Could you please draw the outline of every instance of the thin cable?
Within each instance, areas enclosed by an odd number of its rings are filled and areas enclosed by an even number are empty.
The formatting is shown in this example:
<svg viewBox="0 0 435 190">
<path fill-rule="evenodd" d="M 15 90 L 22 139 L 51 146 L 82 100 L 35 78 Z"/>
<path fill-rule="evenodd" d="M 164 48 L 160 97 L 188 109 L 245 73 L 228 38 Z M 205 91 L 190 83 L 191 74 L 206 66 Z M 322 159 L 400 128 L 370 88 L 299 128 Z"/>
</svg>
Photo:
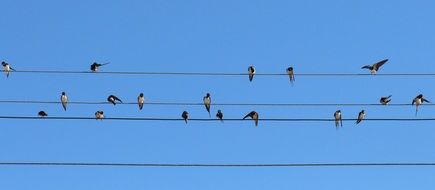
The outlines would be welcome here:
<svg viewBox="0 0 435 190">
<path fill-rule="evenodd" d="M 0 119 L 8 119 L 31 120 L 95 120 L 95 117 L 53 117 L 47 116 L 49 117 L 25 116 L 0 116 Z M 326 122 L 335 121 L 334 119 L 322 118 L 264 118 L 258 120 L 261 121 L 284 122 L 299 122 L 303 121 L 310 122 Z M 129 117 L 107 117 L 102 120 L 110 120 L 133 121 L 185 121 L 181 118 L 159 118 Z M 435 121 L 435 118 L 369 118 L 363 120 L 367 121 Z M 211 121 L 221 121 L 218 119 L 212 119 L 192 118 L 187 121 L 204 121 L 202 122 Z M 232 118 L 224 119 L 224 121 L 250 121 L 250 119 Z M 341 119 L 344 121 L 355 121 L 358 119 Z"/>
<path fill-rule="evenodd" d="M 310 107 L 317 106 L 412 106 L 412 104 L 406 103 L 389 104 L 387 105 L 367 103 L 212 103 L 212 105 L 223 106 L 253 106 L 276 107 L 293 107 L 306 106 Z M 51 101 L 29 100 L 0 100 L 0 104 L 60 104 L 60 101 Z M 180 102 L 145 102 L 145 105 L 152 105 L 173 106 L 204 106 L 204 103 Z M 71 101 L 67 104 L 88 105 L 107 105 L 111 103 L 107 102 L 86 101 Z M 137 102 L 125 102 L 123 103 L 117 103 L 120 105 L 124 104 L 127 105 L 137 105 Z M 435 106 L 435 104 L 425 104 L 422 106 Z"/>
<path fill-rule="evenodd" d="M 73 71 L 51 70 L 18 70 L 16 71 L 12 71 L 10 72 L 23 73 L 28 73 L 51 74 L 94 74 L 117 75 L 171 75 L 194 76 L 244 76 L 249 74 L 247 73 L 230 73 L 218 72 L 214 73 L 210 72 L 146 72 L 120 71 L 116 72 L 100 71 L 96 72 L 86 71 Z M 344 77 L 355 76 L 375 76 L 370 74 L 346 73 L 295 73 L 294 76 L 340 76 Z M 380 73 L 375 75 L 377 76 L 435 76 L 435 73 L 384 73 L 386 74 Z M 288 74 L 284 73 L 257 73 L 256 76 L 288 76 Z"/>
<path fill-rule="evenodd" d="M 147 163 L 89 163 L 67 162 L 0 162 L 0 166 L 61 166 L 100 167 L 367 167 L 386 166 L 390 167 L 407 166 L 435 166 L 435 162 L 391 162 L 369 163 L 304 163 L 264 164 L 177 164 L 179 163 L 173 164 Z"/>
</svg>

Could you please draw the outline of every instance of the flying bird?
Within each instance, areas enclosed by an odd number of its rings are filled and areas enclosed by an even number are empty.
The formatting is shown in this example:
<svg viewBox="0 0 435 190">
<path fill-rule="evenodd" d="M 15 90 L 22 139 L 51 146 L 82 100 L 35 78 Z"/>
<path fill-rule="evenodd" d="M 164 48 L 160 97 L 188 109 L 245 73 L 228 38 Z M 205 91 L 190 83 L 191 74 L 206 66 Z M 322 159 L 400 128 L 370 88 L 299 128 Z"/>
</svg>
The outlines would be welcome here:
<svg viewBox="0 0 435 190">
<path fill-rule="evenodd" d="M 90 66 L 90 70 L 93 72 L 97 72 L 98 68 L 101 66 L 109 64 L 111 62 L 109 62 L 102 64 L 100 64 L 95 62 Z"/>
<path fill-rule="evenodd" d="M 380 103 L 383 105 L 387 105 L 391 100 L 391 95 L 390 95 L 386 97 L 381 97 L 380 99 Z"/>
<path fill-rule="evenodd" d="M 336 129 L 339 129 L 340 125 L 341 127 L 343 126 L 342 123 L 342 117 L 341 110 L 337 110 L 334 114 L 335 122 Z"/>
<path fill-rule="evenodd" d="M 114 105 L 116 105 L 117 101 L 123 103 L 122 100 L 117 97 L 113 95 L 109 95 L 111 96 L 108 96 L 107 101 L 113 104 Z"/>
<path fill-rule="evenodd" d="M 182 117 L 184 120 L 187 125 L 187 123 L 189 117 L 189 113 L 187 111 L 183 111 L 182 116 Z"/>
<path fill-rule="evenodd" d="M 363 120 L 365 119 L 365 111 L 363 110 L 361 111 L 360 111 L 357 119 L 356 124 L 358 124 Z"/>
<path fill-rule="evenodd" d="M 223 114 L 220 109 L 219 111 L 218 109 L 216 116 L 222 123 L 223 121 Z"/>
<path fill-rule="evenodd" d="M 287 73 L 289 76 L 290 81 L 292 85 L 293 85 L 293 84 L 295 80 L 294 74 L 293 67 L 288 67 L 287 69 Z"/>
<path fill-rule="evenodd" d="M 362 69 L 369 69 L 371 73 L 372 74 L 376 74 L 376 73 L 383 64 L 385 64 L 388 60 L 389 59 L 385 59 L 383 60 L 378 62 L 372 65 L 367 65 L 362 67 Z"/>
<path fill-rule="evenodd" d="M 99 120 L 97 119 L 102 120 L 104 118 L 104 114 L 103 111 L 96 111 L 95 114 L 96 120 Z"/>
<path fill-rule="evenodd" d="M 62 92 L 61 95 L 60 100 L 61 98 L 61 103 L 65 111 L 66 111 L 68 102 L 68 98 L 65 92 Z"/>
<path fill-rule="evenodd" d="M 209 92 L 208 94 L 207 92 L 206 96 L 203 97 L 203 102 L 206 109 L 209 115 L 209 117 L 211 117 L 210 113 L 211 99 Z"/>
<path fill-rule="evenodd" d="M 142 93 L 140 93 L 137 99 L 140 111 L 141 110 L 142 110 L 145 100 L 144 99 L 144 94 Z"/>
<path fill-rule="evenodd" d="M 43 111 L 39 111 L 38 114 L 39 117 L 43 118 L 47 116 L 49 116 Z"/>
<path fill-rule="evenodd" d="M 419 106 L 425 102 L 430 103 L 431 103 L 431 102 L 424 98 L 423 95 L 424 94 L 420 94 L 414 98 L 412 102 L 412 105 L 414 105 L 415 103 L 416 107 L 415 116 L 417 116 L 418 108 Z"/>
<path fill-rule="evenodd" d="M 9 75 L 11 70 L 14 71 L 16 70 L 11 67 L 10 66 L 9 64 L 4 61 L 2 61 L 3 70 L 7 77 L 7 79 Z"/>
<path fill-rule="evenodd" d="M 255 126 L 258 126 L 259 114 L 257 112 L 253 111 L 252 111 L 246 115 L 243 119 L 247 119 L 245 118 L 249 117 L 253 120 L 255 121 Z"/>
<path fill-rule="evenodd" d="M 248 67 L 249 81 L 253 82 L 252 81 L 254 76 L 256 72 L 255 68 L 253 68 L 255 67 L 251 65 Z"/>
</svg>

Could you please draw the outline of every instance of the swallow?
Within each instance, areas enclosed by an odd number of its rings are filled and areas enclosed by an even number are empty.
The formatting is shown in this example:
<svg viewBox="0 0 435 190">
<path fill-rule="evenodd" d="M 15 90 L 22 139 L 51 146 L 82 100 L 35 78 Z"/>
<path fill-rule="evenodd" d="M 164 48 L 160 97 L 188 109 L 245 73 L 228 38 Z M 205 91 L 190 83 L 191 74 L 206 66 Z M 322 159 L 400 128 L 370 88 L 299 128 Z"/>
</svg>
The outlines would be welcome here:
<svg viewBox="0 0 435 190">
<path fill-rule="evenodd" d="M 189 113 L 186 111 L 183 111 L 182 115 L 181 115 L 187 125 L 188 118 L 189 116 Z"/>
<path fill-rule="evenodd" d="M 391 100 L 391 95 L 390 95 L 386 97 L 381 97 L 380 99 L 380 103 L 383 105 L 387 105 Z"/>
<path fill-rule="evenodd" d="M 419 106 L 425 102 L 430 103 L 431 103 L 431 102 L 424 98 L 423 95 L 424 94 L 420 94 L 414 98 L 412 102 L 412 105 L 414 105 L 415 103 L 416 107 L 415 116 L 417 116 L 418 108 Z"/>
<path fill-rule="evenodd" d="M 210 113 L 211 99 L 209 92 L 208 94 L 207 92 L 206 96 L 203 97 L 203 102 L 206 109 L 209 115 L 209 117 L 211 117 Z"/>
<path fill-rule="evenodd" d="M 123 103 L 122 100 L 121 100 L 117 97 L 113 95 L 109 95 L 111 96 L 108 96 L 107 101 L 113 104 L 114 105 L 116 105 L 116 101 L 118 101 L 122 103 Z"/>
<path fill-rule="evenodd" d="M 249 117 L 253 120 L 255 121 L 255 126 L 258 126 L 259 114 L 257 112 L 253 111 L 252 111 L 246 115 L 243 119 L 247 119 L 245 118 Z"/>
<path fill-rule="evenodd" d="M 358 124 L 363 120 L 365 119 L 365 111 L 363 110 L 361 111 L 360 111 L 357 119 L 356 124 Z"/>
<path fill-rule="evenodd" d="M 288 67 L 287 69 L 287 73 L 289 76 L 290 82 L 293 86 L 293 84 L 295 80 L 294 74 L 293 67 Z"/>
<path fill-rule="evenodd" d="M 97 72 L 98 68 L 101 66 L 109 64 L 110 62 L 105 63 L 103 64 L 99 64 L 95 62 L 90 66 L 90 70 L 93 72 Z"/>
<path fill-rule="evenodd" d="M 220 109 L 219 111 L 218 109 L 216 116 L 222 123 L 223 121 L 223 114 Z"/>
<path fill-rule="evenodd" d="M 256 71 L 254 67 L 254 66 L 250 65 L 248 68 L 249 80 L 251 83 L 256 72 Z"/>
<path fill-rule="evenodd" d="M 68 98 L 65 92 L 62 92 L 60 99 L 61 99 L 61 103 L 65 111 L 66 111 L 68 102 Z"/>
<path fill-rule="evenodd" d="M 142 110 L 145 100 L 144 99 L 144 94 L 142 93 L 141 92 L 137 99 L 140 111 L 141 110 Z"/>
<path fill-rule="evenodd" d="M 7 77 L 7 79 L 9 75 L 11 70 L 14 71 L 16 70 L 11 67 L 10 66 L 9 64 L 4 61 L 2 61 L 3 70 L 5 73 Z"/>
<path fill-rule="evenodd" d="M 97 121 L 98 119 L 101 120 L 104 118 L 104 112 L 102 111 L 96 111 L 95 113 L 95 117 Z"/>
<path fill-rule="evenodd" d="M 43 111 L 39 111 L 38 114 L 39 117 L 43 118 L 47 116 L 49 116 Z"/>
<path fill-rule="evenodd" d="M 337 110 L 334 114 L 335 122 L 336 129 L 339 129 L 340 125 L 341 127 L 343 126 L 342 123 L 342 117 L 341 110 Z"/>
<path fill-rule="evenodd" d="M 383 60 L 378 62 L 372 65 L 367 65 L 362 67 L 361 69 L 369 69 L 371 73 L 372 74 L 376 74 L 376 73 L 382 65 L 386 63 L 388 60 L 389 59 L 385 59 Z"/>
</svg>

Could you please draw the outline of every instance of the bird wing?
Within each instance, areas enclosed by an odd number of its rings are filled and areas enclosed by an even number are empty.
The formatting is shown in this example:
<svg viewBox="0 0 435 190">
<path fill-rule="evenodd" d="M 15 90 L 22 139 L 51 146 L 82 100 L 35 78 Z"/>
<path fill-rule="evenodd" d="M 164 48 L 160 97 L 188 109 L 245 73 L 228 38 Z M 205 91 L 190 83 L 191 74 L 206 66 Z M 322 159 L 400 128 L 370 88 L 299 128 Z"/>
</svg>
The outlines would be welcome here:
<svg viewBox="0 0 435 190">
<path fill-rule="evenodd" d="M 246 119 L 248 117 L 252 117 L 252 113 L 253 112 L 249 113 L 242 119 Z"/>
<path fill-rule="evenodd" d="M 383 65 L 388 61 L 388 59 L 384 59 L 384 60 L 378 62 L 373 65 L 373 67 L 376 71 Z"/>
<path fill-rule="evenodd" d="M 432 103 L 426 99 L 422 98 L 422 99 L 423 102 Z"/>
<path fill-rule="evenodd" d="M 361 68 L 362 69 L 371 69 L 372 66 L 370 65 L 366 65 Z"/>
<path fill-rule="evenodd" d="M 122 100 L 115 96 L 113 96 L 114 99 L 122 103 Z"/>
<path fill-rule="evenodd" d="M 412 105 L 414 105 L 416 101 L 416 98 L 414 98 L 412 102 Z"/>
</svg>

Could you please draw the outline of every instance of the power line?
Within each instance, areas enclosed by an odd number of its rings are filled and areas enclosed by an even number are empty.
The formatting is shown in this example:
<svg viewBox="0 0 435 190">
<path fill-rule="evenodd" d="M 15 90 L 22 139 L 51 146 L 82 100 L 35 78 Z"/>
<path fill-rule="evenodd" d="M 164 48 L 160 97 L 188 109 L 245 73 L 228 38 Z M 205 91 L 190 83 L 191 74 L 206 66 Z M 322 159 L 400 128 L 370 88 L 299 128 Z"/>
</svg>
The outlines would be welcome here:
<svg viewBox="0 0 435 190">
<path fill-rule="evenodd" d="M 380 104 L 366 103 L 212 103 L 212 105 L 221 106 L 254 106 L 277 107 L 294 107 L 305 106 L 309 107 L 320 106 L 380 106 L 413 106 L 409 103 L 401 103 L 384 105 Z M 0 100 L 0 104 L 60 104 L 60 101 L 52 101 L 30 100 Z M 204 103 L 182 102 L 145 102 L 145 105 L 152 105 L 173 106 L 204 106 Z M 71 101 L 67 104 L 88 105 L 103 105 L 110 104 L 109 102 L 87 101 Z M 121 105 L 123 104 L 128 105 L 137 105 L 137 102 L 126 102 L 122 103 L 117 103 Z M 435 106 L 435 104 L 425 104 L 422 106 Z"/>
<path fill-rule="evenodd" d="M 115 75 L 170 75 L 193 76 L 244 76 L 249 74 L 247 73 L 238 73 L 216 72 L 146 72 L 124 71 L 111 72 L 105 71 L 94 72 L 88 71 L 75 71 L 53 70 L 18 70 L 16 71 L 12 71 L 10 72 L 23 73 L 27 73 L 50 74 L 92 74 Z M 296 73 L 293 75 L 298 76 L 327 77 L 331 76 L 348 77 L 355 76 L 375 76 L 370 74 L 346 73 Z M 385 73 L 385 74 L 382 73 L 374 75 L 377 76 L 435 76 L 435 73 Z M 288 76 L 288 74 L 284 73 L 256 73 L 255 76 Z"/>
<path fill-rule="evenodd" d="M 435 162 L 390 162 L 368 163 L 287 163 L 279 164 L 275 163 L 271 164 L 184 164 L 180 163 L 171 164 L 149 163 L 96 163 L 62 162 L 0 162 L 0 166 L 61 166 L 100 167 L 379 167 L 381 166 L 386 167 L 421 166 L 435 166 Z"/>
<path fill-rule="evenodd" d="M 95 120 L 95 117 L 48 117 L 26 116 L 0 116 L 0 119 L 8 119 L 31 120 Z M 324 118 L 263 118 L 258 121 L 282 122 L 300 122 L 304 121 L 309 122 L 328 122 L 335 121 L 334 119 Z M 142 117 L 106 117 L 102 120 L 110 120 L 133 121 L 185 121 L 181 118 L 164 118 Z M 367 118 L 366 121 L 435 121 L 435 118 Z M 205 122 L 210 121 L 221 121 L 218 119 L 209 119 L 197 118 L 187 119 L 190 121 L 201 121 Z M 249 119 L 233 118 L 225 119 L 223 121 L 250 121 Z M 358 119 L 341 119 L 344 121 L 355 121 Z"/>
</svg>

